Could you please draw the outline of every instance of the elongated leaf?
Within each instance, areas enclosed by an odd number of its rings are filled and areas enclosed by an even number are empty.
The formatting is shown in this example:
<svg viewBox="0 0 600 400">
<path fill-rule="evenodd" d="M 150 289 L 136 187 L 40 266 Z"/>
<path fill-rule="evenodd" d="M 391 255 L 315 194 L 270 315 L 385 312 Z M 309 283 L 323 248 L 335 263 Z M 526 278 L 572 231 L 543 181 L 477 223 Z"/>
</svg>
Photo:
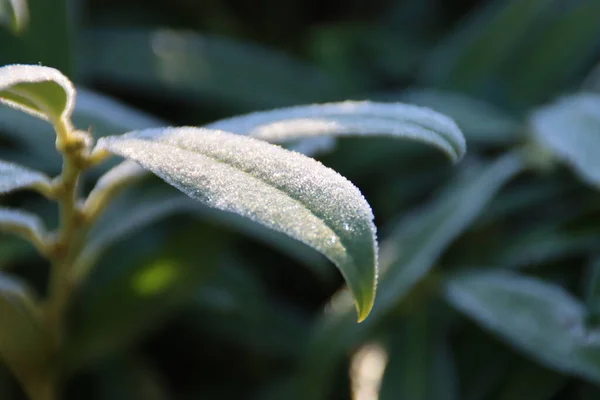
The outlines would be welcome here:
<svg viewBox="0 0 600 400">
<path fill-rule="evenodd" d="M 496 145 L 505 145 L 515 143 L 519 138 L 519 132 L 520 126 L 517 120 L 502 110 L 486 102 L 457 93 L 430 89 L 411 89 L 400 93 L 379 96 L 377 98 L 403 101 L 430 108 L 449 116 L 453 119 L 464 133 L 468 142 Z"/>
<path fill-rule="evenodd" d="M 600 150 L 600 95 L 584 93 L 564 98 L 551 105 L 538 110 L 531 117 L 530 123 L 535 138 L 539 143 L 548 148 L 559 158 L 567 162 L 585 182 L 596 187 L 600 186 L 600 158 L 597 154 Z"/>
<path fill-rule="evenodd" d="M 342 357 L 358 340 L 372 334 L 378 322 L 387 317 L 399 306 L 413 287 L 426 276 L 441 255 L 461 233 L 465 231 L 499 190 L 513 177 L 525 167 L 517 154 L 508 154 L 485 168 L 471 168 L 454 182 L 433 202 L 402 221 L 388 238 L 381 243 L 381 282 L 377 299 L 371 317 L 360 325 L 352 325 L 351 310 L 343 299 L 332 314 L 325 317 L 320 323 L 303 359 L 303 375 L 298 390 L 302 391 L 302 398 L 320 399 L 324 397 L 329 383 L 328 378 L 331 372 Z"/>
<path fill-rule="evenodd" d="M 56 69 L 47 67 L 28 65 L 11 65 L 0 68 L 0 102 L 41 118 L 53 121 L 70 117 L 75 103 L 75 90 L 71 82 Z"/>
<path fill-rule="evenodd" d="M 42 323 L 40 311 L 35 304 L 32 295 L 23 283 L 4 274 L 0 273 L 0 313 L 2 320 L 0 327 L 0 361 L 4 361 L 20 380 L 30 385 L 30 389 L 34 391 L 33 386 L 41 383 L 42 374 L 49 360 L 49 349 Z"/>
<path fill-rule="evenodd" d="M 538 279 L 526 277 L 504 271 L 486 270 L 488 271 L 466 271 L 450 278 L 447 283 L 445 295 L 448 302 L 486 329 L 494 333 L 516 348 L 533 357 L 538 361 L 551 368 L 590 379 L 596 382 L 600 381 L 600 331 L 586 328 L 585 321 L 586 313 L 582 304 L 561 288 L 555 285 Z"/>
<path fill-rule="evenodd" d="M 337 265 L 346 279 L 355 297 L 360 321 L 368 315 L 374 301 L 377 269 L 375 230 L 371 209 L 356 187 L 335 172 L 312 159 L 251 138 L 211 130 L 188 128 L 136 131 L 120 137 L 103 138 L 98 142 L 99 147 L 136 161 L 188 195 L 212 207 L 239 214 L 303 242 L 321 252 Z"/>
<path fill-rule="evenodd" d="M 6 162 L 0 160 L 0 194 L 7 193 L 18 189 L 32 187 L 41 187 L 43 188 L 50 184 L 50 179 L 42 173 L 28 169 L 18 165 Z"/>
<path fill-rule="evenodd" d="M 461 131 L 451 119 L 430 109 L 398 103 L 349 102 L 291 107 L 241 116 L 215 122 L 206 126 L 207 128 L 227 131 L 250 136 L 273 143 L 279 143 L 317 136 L 376 135 L 396 136 L 424 142 L 442 149 L 454 161 L 460 159 L 466 151 L 466 143 Z"/>
<path fill-rule="evenodd" d="M 0 3 L 0 23 L 6 25 L 16 33 L 20 33 L 27 26 L 29 15 L 27 4 L 25 0 L 2 0 Z"/>
<path fill-rule="evenodd" d="M 27 212 L 8 208 L 0 207 L 0 231 L 18 234 L 22 236 L 28 236 L 32 234 L 43 236 L 45 229 L 42 220 L 35 215 Z"/>
<path fill-rule="evenodd" d="M 82 48 L 83 74 L 87 80 L 99 80 L 151 93 L 161 98 L 170 94 L 180 99 L 182 95 L 198 100 L 207 100 L 212 103 L 221 101 L 245 110 L 250 110 L 259 107 L 276 107 L 309 102 L 334 100 L 340 97 L 341 90 L 335 81 L 313 66 L 304 64 L 300 61 L 255 45 L 230 41 L 225 38 L 198 35 L 190 32 L 172 30 L 118 29 L 93 29 L 86 33 Z M 118 65 L 110 61 L 120 59 Z"/>
</svg>

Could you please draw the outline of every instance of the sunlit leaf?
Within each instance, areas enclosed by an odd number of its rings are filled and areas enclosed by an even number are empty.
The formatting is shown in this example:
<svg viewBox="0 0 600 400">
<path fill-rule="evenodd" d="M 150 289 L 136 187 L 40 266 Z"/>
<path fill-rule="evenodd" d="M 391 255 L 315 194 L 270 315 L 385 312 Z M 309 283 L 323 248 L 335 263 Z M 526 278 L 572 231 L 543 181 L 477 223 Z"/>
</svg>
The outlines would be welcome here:
<svg viewBox="0 0 600 400">
<path fill-rule="evenodd" d="M 99 141 L 99 147 L 136 161 L 188 195 L 210 206 L 244 216 L 277 231 L 284 233 L 320 251 L 336 264 L 346 279 L 354 295 L 360 321 L 368 315 L 374 301 L 377 269 L 375 230 L 371 209 L 357 188 L 334 171 L 307 157 L 258 140 L 217 131 L 195 128 L 171 128 L 133 132 L 123 136 L 104 138 Z"/>
<path fill-rule="evenodd" d="M 6 25 L 16 33 L 20 33 L 27 25 L 29 17 L 29 14 L 26 0 L 0 0 L 0 23 Z"/>
<path fill-rule="evenodd" d="M 600 150 L 600 95 L 584 93 L 563 98 L 553 104 L 540 109 L 533 113 L 530 120 L 531 127 L 535 138 L 540 144 L 549 149 L 559 158 L 571 166 L 577 174 L 587 183 L 596 187 L 600 187 L 600 158 L 597 154 Z"/>
<path fill-rule="evenodd" d="M 51 184 L 49 178 L 40 172 L 34 171 L 18 165 L 6 162 L 0 160 L 0 194 L 8 193 L 14 190 L 31 187 L 35 187 L 45 189 Z"/>
<path fill-rule="evenodd" d="M 301 382 L 302 398 L 320 399 L 324 397 L 329 383 L 328 378 L 331 372 L 343 356 L 355 343 L 371 334 L 378 324 L 400 306 L 412 288 L 425 277 L 445 250 L 469 227 L 484 208 L 504 185 L 525 167 L 518 154 L 508 154 L 486 167 L 470 168 L 452 183 L 431 203 L 405 218 L 381 244 L 381 280 L 377 298 L 370 318 L 359 325 L 353 325 L 351 309 L 344 297 L 340 298 L 332 313 L 324 317 L 304 354 Z"/>
<path fill-rule="evenodd" d="M 75 104 L 75 90 L 71 82 L 57 70 L 53 68 L 31 65 L 10 65 L 0 68 L 0 102 L 43 119 L 55 121 L 70 117 Z"/>
<path fill-rule="evenodd" d="M 503 271 L 487 270 L 489 271 L 466 271 L 450 278 L 446 285 L 446 299 L 455 307 L 486 329 L 494 333 L 511 345 L 547 366 L 556 370 L 590 379 L 596 382 L 600 381 L 600 365 L 598 361 L 600 354 L 600 332 L 595 329 L 588 329 L 585 322 L 586 314 L 585 309 L 581 303 L 559 286 L 541 280 Z"/>
<path fill-rule="evenodd" d="M 215 122 L 205 127 L 246 135 L 273 143 L 284 143 L 309 137 L 330 136 L 349 136 L 376 135 L 405 138 L 423 142 L 437 147 L 446 152 L 451 159 L 456 161 L 462 157 L 466 150 L 465 140 L 460 130 L 451 119 L 430 109 L 398 103 L 348 102 L 341 103 L 321 104 L 278 109 L 241 116 Z"/>
</svg>

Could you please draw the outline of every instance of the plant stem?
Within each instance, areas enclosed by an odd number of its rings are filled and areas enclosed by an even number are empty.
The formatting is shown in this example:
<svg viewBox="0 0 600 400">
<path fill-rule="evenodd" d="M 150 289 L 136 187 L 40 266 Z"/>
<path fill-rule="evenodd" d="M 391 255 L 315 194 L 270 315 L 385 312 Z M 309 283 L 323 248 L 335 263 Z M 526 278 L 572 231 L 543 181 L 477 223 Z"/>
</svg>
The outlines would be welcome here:
<svg viewBox="0 0 600 400">
<path fill-rule="evenodd" d="M 55 195 L 60 207 L 60 226 L 53 249 L 52 256 L 51 276 L 49 286 L 48 308 L 46 310 L 47 325 L 54 351 L 54 359 L 58 361 L 64 338 L 64 321 L 69 298 L 72 290 L 70 275 L 73 259 L 73 244 L 82 221 L 78 207 L 78 185 L 81 174 L 85 166 L 81 161 L 87 150 L 86 145 L 82 138 L 74 137 L 70 123 L 66 121 L 60 121 L 56 125 L 58 138 L 57 143 L 57 148 L 63 156 L 63 169 L 55 184 Z M 48 371 L 54 378 L 50 380 L 50 389 L 44 389 L 43 400 L 54 400 L 58 394 L 58 372 L 55 367 L 53 371 Z"/>
</svg>

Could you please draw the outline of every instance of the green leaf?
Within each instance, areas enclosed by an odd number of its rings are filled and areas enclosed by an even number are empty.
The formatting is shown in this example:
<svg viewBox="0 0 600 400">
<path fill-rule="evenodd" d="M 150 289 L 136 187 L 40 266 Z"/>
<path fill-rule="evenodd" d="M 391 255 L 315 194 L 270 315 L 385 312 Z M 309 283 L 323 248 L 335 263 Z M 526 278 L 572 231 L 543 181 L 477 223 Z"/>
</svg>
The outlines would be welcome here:
<svg viewBox="0 0 600 400">
<path fill-rule="evenodd" d="M 551 283 L 505 271 L 486 270 L 488 271 L 465 271 L 449 278 L 446 284 L 445 295 L 448 302 L 486 329 L 492 332 L 517 349 L 534 358 L 539 362 L 556 370 L 590 379 L 596 382 L 600 382 L 600 331 L 593 329 L 588 329 L 585 322 L 586 312 L 581 303 L 560 287 Z"/>
<path fill-rule="evenodd" d="M 22 32 L 26 27 L 28 23 L 29 15 L 27 4 L 25 0 L 0 0 L 0 24 L 6 25 L 16 33 Z"/>
<path fill-rule="evenodd" d="M 4 361 L 17 377 L 26 384 L 26 389 L 34 390 L 32 385 L 40 384 L 42 376 L 49 361 L 49 346 L 46 333 L 43 328 L 40 311 L 37 307 L 30 291 L 23 283 L 0 272 L 0 313 L 2 320 L 0 327 L 0 361 Z"/>
<path fill-rule="evenodd" d="M 484 3 L 472 12 L 461 25 L 444 39 L 432 52 L 426 63 L 420 78 L 423 83 L 432 86 L 472 92 L 479 86 L 486 83 L 501 71 L 506 62 L 514 55 L 516 50 L 539 17 L 557 0 L 497 0 Z"/>
<path fill-rule="evenodd" d="M 359 320 L 363 320 L 371 310 L 375 294 L 377 263 L 375 228 L 370 207 L 358 189 L 334 171 L 307 157 L 258 140 L 223 132 L 196 128 L 172 128 L 134 132 L 121 136 L 102 138 L 98 143 L 99 149 L 105 149 L 137 162 L 191 197 L 213 207 L 238 214 L 297 239 L 321 252 L 337 265 L 347 281 L 355 297 Z"/>
<path fill-rule="evenodd" d="M 414 286 L 428 274 L 444 251 L 467 229 L 501 188 L 525 167 L 518 154 L 509 153 L 487 167 L 470 168 L 445 189 L 434 201 L 402 220 L 390 236 L 382 242 L 380 254 L 381 258 L 381 282 L 377 299 L 370 318 L 358 326 L 353 324 L 351 310 L 343 298 L 334 307 L 334 311 L 320 322 L 303 358 L 304 374 L 299 390 L 308 391 L 303 398 L 319 399 L 323 398 L 330 374 L 341 358 L 355 343 L 371 334 L 378 324 L 398 308 Z"/>
<path fill-rule="evenodd" d="M 582 93 L 572 96 L 563 98 L 551 105 L 538 110 L 531 116 L 530 123 L 535 139 L 543 146 L 547 148 L 558 158 L 570 165 L 581 179 L 595 187 L 600 187 L 600 158 L 597 154 L 600 150 L 600 95 Z"/>
<path fill-rule="evenodd" d="M 519 139 L 520 123 L 507 113 L 489 103 L 454 92 L 449 92 L 432 89 L 410 89 L 395 95 L 387 95 L 382 99 L 389 98 L 404 101 L 418 105 L 431 108 L 452 118 L 464 133 L 468 142 L 496 145 L 507 145 L 516 143 Z"/>
<path fill-rule="evenodd" d="M 330 136 L 345 136 L 378 135 L 405 138 L 423 142 L 440 148 L 454 161 L 458 161 L 466 151 L 466 142 L 460 130 L 451 119 L 430 109 L 399 103 L 348 102 L 299 106 L 249 114 L 215 122 L 205 127 L 246 135 L 273 143 L 284 143 L 309 137 Z"/>
<path fill-rule="evenodd" d="M 75 101 L 75 90 L 71 82 L 57 70 L 52 68 L 32 65 L 11 65 L 0 68 L 0 102 L 40 118 L 49 120 L 51 122 L 69 118 L 74 107 Z"/>
<path fill-rule="evenodd" d="M 397 329 L 392 330 L 388 356 L 389 361 L 385 371 L 379 395 L 379 400 L 409 399 L 414 400 L 426 400 L 430 399 L 443 400 L 455 400 L 459 399 L 458 383 L 454 364 L 448 344 L 444 335 L 445 331 L 440 329 L 430 314 L 420 309 L 419 315 L 412 315 Z"/>
<path fill-rule="evenodd" d="M 82 49 L 82 73 L 87 80 L 100 80 L 146 92 L 163 99 L 165 95 L 179 99 L 186 96 L 198 100 L 206 100 L 212 103 L 219 102 L 245 110 L 266 107 L 276 107 L 301 103 L 332 100 L 340 97 L 342 92 L 337 83 L 318 69 L 282 54 L 247 43 L 241 43 L 222 38 L 174 30 L 122 29 L 95 29 L 87 32 Z M 118 65 L 111 61 L 119 59 Z"/>
<path fill-rule="evenodd" d="M 0 194 L 8 193 L 15 190 L 32 187 L 41 189 L 46 191 L 50 184 L 50 180 L 46 175 L 12 163 L 5 162 L 0 160 Z"/>
<path fill-rule="evenodd" d="M 45 228 L 41 219 L 35 215 L 24 211 L 8 208 L 0 207 L 0 231 L 19 234 L 19 235 L 28 237 L 33 234 L 42 238 L 45 233 Z"/>
</svg>

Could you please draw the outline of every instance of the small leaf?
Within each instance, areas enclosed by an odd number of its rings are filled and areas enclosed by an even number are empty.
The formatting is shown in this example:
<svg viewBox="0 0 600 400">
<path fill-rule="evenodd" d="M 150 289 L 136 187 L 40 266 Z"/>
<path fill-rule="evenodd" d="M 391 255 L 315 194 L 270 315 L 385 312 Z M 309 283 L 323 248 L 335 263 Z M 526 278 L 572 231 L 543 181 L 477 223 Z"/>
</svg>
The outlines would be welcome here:
<svg viewBox="0 0 600 400">
<path fill-rule="evenodd" d="M 43 222 L 38 216 L 24 211 L 8 208 L 0 207 L 0 231 L 3 231 L 18 234 L 22 236 L 28 236 L 32 233 L 40 236 L 43 236 L 45 229 Z"/>
<path fill-rule="evenodd" d="M 134 132 L 118 137 L 102 138 L 97 147 L 136 161 L 191 197 L 213 207 L 238 214 L 297 239 L 321 252 L 337 265 L 347 281 L 355 297 L 360 321 L 368 315 L 374 301 L 377 269 L 375 229 L 371 209 L 358 189 L 334 171 L 307 157 L 258 140 L 223 132 L 196 128 L 172 128 Z"/>
<path fill-rule="evenodd" d="M 394 136 L 420 141 L 437 147 L 446 152 L 453 161 L 459 160 L 466 152 L 466 142 L 460 130 L 451 119 L 430 109 L 399 103 L 381 103 L 348 101 L 341 103 L 319 104 L 286 108 L 254 113 L 214 122 L 205 127 L 246 135 L 273 143 L 288 142 L 310 137 L 329 136 L 369 135 Z"/>
<path fill-rule="evenodd" d="M 42 323 L 40 311 L 35 304 L 32 295 L 23 283 L 0 272 L 0 313 L 2 320 L 0 327 L 0 361 L 4 361 L 27 388 L 33 390 L 32 385 L 41 383 L 40 379 L 49 360 L 49 349 Z"/>
<path fill-rule="evenodd" d="M 3 24 L 9 27 L 16 33 L 22 32 L 28 24 L 29 14 L 27 4 L 25 0 L 0 0 L 0 24 Z"/>
<path fill-rule="evenodd" d="M 531 356 L 548 367 L 564 372 L 600 382 L 600 365 L 597 360 L 600 353 L 600 331 L 587 328 L 585 322 L 586 313 L 582 304 L 559 286 L 534 278 L 530 278 L 506 271 L 486 270 L 488 271 L 465 271 L 450 278 L 446 284 L 445 296 L 448 302 L 486 329 L 494 333 L 519 350 Z"/>
<path fill-rule="evenodd" d="M 57 70 L 53 68 L 31 65 L 10 65 L 0 68 L 0 102 L 43 119 L 56 121 L 70 117 L 75 103 L 75 90 L 71 82 Z"/>
<path fill-rule="evenodd" d="M 585 182 L 596 187 L 600 187 L 600 158 L 597 154 L 600 150 L 600 95 L 583 93 L 564 98 L 551 105 L 540 109 L 531 116 L 530 123 L 535 139 L 542 145 L 550 149 L 556 156 L 570 165 Z"/>
<path fill-rule="evenodd" d="M 47 190 L 50 184 L 49 178 L 43 174 L 12 163 L 5 162 L 0 160 L 0 194 L 7 193 L 19 189 L 31 187 L 41 188 L 43 190 Z"/>
</svg>

